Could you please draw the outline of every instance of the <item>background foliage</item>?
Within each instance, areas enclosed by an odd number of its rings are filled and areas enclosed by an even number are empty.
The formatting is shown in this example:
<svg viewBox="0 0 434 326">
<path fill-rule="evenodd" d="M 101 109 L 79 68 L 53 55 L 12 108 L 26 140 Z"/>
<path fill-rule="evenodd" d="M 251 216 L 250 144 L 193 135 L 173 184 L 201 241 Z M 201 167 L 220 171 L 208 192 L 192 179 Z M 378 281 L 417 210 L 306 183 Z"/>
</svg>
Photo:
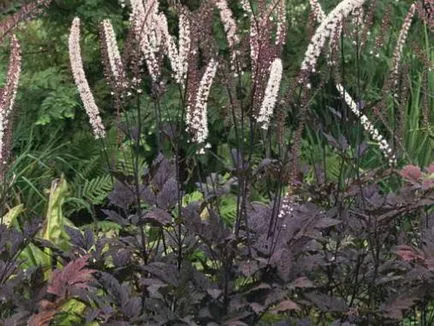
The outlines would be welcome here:
<svg viewBox="0 0 434 326">
<path fill-rule="evenodd" d="M 240 137 L 227 112 L 228 104 L 225 87 L 213 86 L 209 104 L 210 155 L 198 156 L 188 139 L 175 139 L 169 127 L 179 111 L 179 89 L 169 84 L 159 103 L 166 113 L 158 122 L 154 114 L 155 99 L 146 79 L 136 112 L 134 99 L 127 104 L 132 110 L 120 116 L 121 128 L 115 128 L 116 110 L 103 71 L 98 27 L 102 19 L 111 18 L 121 49 L 128 33 L 129 8 L 114 0 L 55 0 L 43 16 L 21 24 L 17 32 L 22 45 L 23 70 L 18 93 L 10 174 L 12 182 L 3 201 L 9 227 L 0 225 L 0 318 L 5 325 L 29 321 L 35 325 L 164 325 L 252 325 L 256 324 L 305 325 L 367 325 L 418 321 L 422 325 L 429 325 L 434 321 L 433 296 L 433 219 L 434 79 L 425 62 L 434 63 L 433 31 L 415 18 L 403 53 L 404 79 L 410 94 L 404 103 L 392 96 L 380 98 L 380 91 L 388 75 L 395 43 L 410 1 L 378 2 L 365 50 L 357 57 L 350 39 L 343 40 L 340 67 L 357 100 L 368 104 L 384 100 L 386 116 L 394 134 L 402 133 L 402 143 L 391 141 L 399 157 L 399 167 L 389 170 L 378 149 L 363 134 L 359 122 L 337 97 L 333 75 L 325 69 L 312 82 L 314 90 L 301 142 L 299 187 L 288 189 L 281 184 L 289 178 L 282 171 L 282 151 L 273 135 L 256 134 L 255 143 L 243 153 L 242 148 L 252 134 L 248 127 Z M 81 43 L 87 78 L 109 130 L 106 142 L 95 141 L 71 74 L 67 45 L 71 22 L 76 15 L 82 20 Z M 284 63 L 283 90 L 292 87 L 314 28 L 308 22 L 310 9 L 307 1 L 287 0 L 289 31 L 282 58 Z M 294 212 L 278 222 L 273 222 L 282 189 L 292 194 Z M 289 108 L 284 138 L 291 142 L 297 130 L 298 116 Z M 16 12 L 25 1 L 7 1 L 0 6 L 1 18 Z M 213 28 L 221 54 L 226 54 L 223 28 L 217 22 Z M 126 122 L 139 120 L 138 112 L 142 114 L 141 136 L 134 136 Z M 167 12 L 170 26 L 176 26 L 176 15 L 169 2 L 162 1 L 162 10 Z M 7 63 L 9 53 L 7 41 L 2 43 L 0 62 Z M 201 1 L 180 1 L 192 10 L 199 7 Z M 230 5 L 236 17 L 244 15 L 236 1 Z M 339 1 L 322 1 L 326 13 Z M 374 41 L 381 35 L 384 45 L 379 51 Z M 0 73 L 2 85 L 7 67 L 2 63 Z M 272 222 L 280 236 L 270 237 Z M 381 28 L 386 16 L 393 28 Z M 390 130 L 375 120 L 386 135 Z M 248 85 L 250 76 L 245 75 L 243 82 Z M 245 181 L 248 195 L 242 196 Z M 241 164 L 248 155 L 248 166 Z M 424 119 L 423 107 L 429 110 Z M 401 131 L 398 121 L 404 121 Z"/>
</svg>

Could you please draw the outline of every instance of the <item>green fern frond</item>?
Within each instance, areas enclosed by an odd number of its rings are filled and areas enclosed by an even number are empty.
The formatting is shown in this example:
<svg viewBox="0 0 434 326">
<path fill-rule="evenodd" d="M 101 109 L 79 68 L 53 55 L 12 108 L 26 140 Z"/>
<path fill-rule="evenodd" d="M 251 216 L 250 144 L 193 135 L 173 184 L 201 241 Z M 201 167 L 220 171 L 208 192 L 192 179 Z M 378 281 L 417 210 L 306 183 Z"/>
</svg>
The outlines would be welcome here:
<svg viewBox="0 0 434 326">
<path fill-rule="evenodd" d="M 101 204 L 106 198 L 108 194 L 112 189 L 113 185 L 113 181 L 111 176 L 107 174 L 108 175 L 99 176 L 89 180 L 85 181 L 83 186 L 79 188 L 78 192 L 77 197 L 86 199 L 90 201 L 94 204 Z"/>
</svg>

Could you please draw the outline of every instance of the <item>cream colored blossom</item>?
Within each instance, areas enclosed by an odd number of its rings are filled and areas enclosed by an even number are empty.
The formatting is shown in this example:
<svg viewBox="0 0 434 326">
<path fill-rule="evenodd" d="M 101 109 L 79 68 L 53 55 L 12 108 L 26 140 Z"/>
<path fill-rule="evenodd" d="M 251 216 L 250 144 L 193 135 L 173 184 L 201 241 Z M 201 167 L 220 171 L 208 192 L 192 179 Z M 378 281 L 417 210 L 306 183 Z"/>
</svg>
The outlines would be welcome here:
<svg viewBox="0 0 434 326">
<path fill-rule="evenodd" d="M 191 43 L 191 37 L 190 35 L 191 31 L 189 18 L 187 16 L 184 12 L 181 12 L 179 18 L 179 49 L 178 54 L 179 52 L 178 62 L 177 79 L 180 84 L 184 84 L 187 76 L 188 64 L 188 56 L 190 51 Z"/>
<path fill-rule="evenodd" d="M 113 76 L 116 83 L 119 83 L 126 78 L 124 69 L 121 57 L 117 43 L 115 33 L 112 25 L 109 19 L 105 19 L 102 23 L 105 45 L 107 50 L 107 54 L 111 72 Z"/>
<path fill-rule="evenodd" d="M 133 25 L 134 32 L 139 43 L 140 48 L 145 58 L 149 73 L 153 81 L 156 82 L 160 75 L 160 68 L 156 54 L 159 50 L 161 43 L 161 37 L 160 30 L 157 28 L 158 24 L 158 6 L 159 4 L 157 0 L 149 0 L 145 1 L 141 0 L 131 0 L 131 4 L 132 10 L 130 18 L 131 22 Z"/>
<path fill-rule="evenodd" d="M 270 120 L 276 103 L 281 81 L 283 70 L 282 61 L 280 58 L 276 58 L 273 62 L 270 68 L 270 73 L 263 100 L 258 117 L 257 118 L 257 122 L 260 123 L 262 128 L 266 130 L 268 129 Z"/>
<path fill-rule="evenodd" d="M 343 0 L 331 11 L 321 23 L 313 36 L 305 54 L 304 59 L 301 65 L 301 69 L 306 71 L 315 72 L 316 64 L 326 40 L 333 37 L 334 33 L 339 30 L 339 23 L 357 8 L 361 7 L 366 0 Z"/>
<path fill-rule="evenodd" d="M 412 19 L 415 13 L 416 5 L 413 3 L 410 7 L 400 31 L 396 47 L 393 54 L 392 73 L 392 77 L 395 84 L 398 82 L 399 69 L 402 52 L 404 45 L 406 41 L 409 29 L 411 25 Z"/>
<path fill-rule="evenodd" d="M 20 45 L 15 35 L 12 35 L 11 40 L 11 50 L 9 64 L 6 79 L 6 84 L 0 93 L 0 173 L 4 172 L 3 166 L 7 163 L 8 156 L 6 152 L 7 148 L 7 130 L 11 127 L 9 122 L 10 116 L 14 106 L 21 72 L 21 64 L 22 60 L 21 56 Z M 4 176 L 1 174 L 0 178 Z"/>
<path fill-rule="evenodd" d="M 201 79 L 194 103 L 194 107 L 187 108 L 186 121 L 187 126 L 187 130 L 191 132 L 193 137 L 193 142 L 200 144 L 204 144 L 208 136 L 207 109 L 208 98 L 213 80 L 215 76 L 217 70 L 218 64 L 214 59 L 211 59 L 207 66 L 205 71 Z"/>
<path fill-rule="evenodd" d="M 219 10 L 220 18 L 223 24 L 227 39 L 230 48 L 231 48 L 239 42 L 239 39 L 236 33 L 237 33 L 237 26 L 235 20 L 234 20 L 232 12 L 228 6 L 227 1 L 225 0 L 215 0 L 215 4 L 216 6 Z"/>
<path fill-rule="evenodd" d="M 99 110 L 96 104 L 84 72 L 80 44 L 80 20 L 77 16 L 73 21 L 69 38 L 69 54 L 72 72 L 76 84 L 91 125 L 96 139 L 105 137 L 105 128 L 101 120 Z"/>
<path fill-rule="evenodd" d="M 359 118 L 362 125 L 365 130 L 370 134 L 372 139 L 377 143 L 384 156 L 388 159 L 389 165 L 394 166 L 396 163 L 396 158 L 392 151 L 392 149 L 385 138 L 384 138 L 369 120 L 367 116 L 361 113 L 357 105 L 353 99 L 344 88 L 341 84 L 337 84 L 336 87 L 340 94 L 343 98 L 346 103 L 353 113 Z"/>
<path fill-rule="evenodd" d="M 160 14 L 158 28 L 161 32 L 163 37 L 165 50 L 170 62 L 173 71 L 174 77 L 177 83 L 184 86 L 188 67 L 188 54 L 190 50 L 190 45 L 191 41 L 190 36 L 190 23 L 188 18 L 182 10 L 179 17 L 179 47 L 177 48 L 174 37 L 169 34 L 167 20 L 163 14 Z"/>
<path fill-rule="evenodd" d="M 326 16 L 321 6 L 317 0 L 309 0 L 310 5 L 315 16 L 317 21 L 320 22 L 322 22 L 326 17 Z"/>
<path fill-rule="evenodd" d="M 277 18 L 276 37 L 275 43 L 278 45 L 278 44 L 282 44 L 282 45 L 286 43 L 287 24 L 286 15 L 286 4 L 285 6 L 286 1 L 284 0 L 277 0 L 279 1 L 276 7 L 277 15 L 276 13 Z"/>
</svg>

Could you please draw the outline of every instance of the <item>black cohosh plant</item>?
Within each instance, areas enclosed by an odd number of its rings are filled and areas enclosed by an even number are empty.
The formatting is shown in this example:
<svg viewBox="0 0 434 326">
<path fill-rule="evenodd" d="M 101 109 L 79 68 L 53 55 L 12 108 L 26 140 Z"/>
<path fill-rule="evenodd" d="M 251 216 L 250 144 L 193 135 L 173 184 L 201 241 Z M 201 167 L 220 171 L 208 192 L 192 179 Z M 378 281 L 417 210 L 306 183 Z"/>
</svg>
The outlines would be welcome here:
<svg viewBox="0 0 434 326">
<path fill-rule="evenodd" d="M 121 51 L 110 20 L 102 20 L 100 36 L 105 75 L 113 97 L 113 128 L 118 131 L 118 153 L 107 152 L 111 121 L 99 108 L 86 76 L 80 44 L 80 18 L 73 19 L 68 42 L 72 74 L 96 139 L 100 141 L 114 185 L 103 211 L 105 218 L 119 226 L 115 231 L 102 233 L 67 226 L 72 250 L 66 251 L 30 235 L 34 246 L 48 247 L 57 259 L 51 274 L 32 287 L 38 290 L 31 307 L 18 304 L 20 297 L 29 297 L 29 289 L 13 282 L 13 275 L 20 275 L 20 261 L 14 262 L 14 270 L 0 280 L 0 295 L 4 324 L 28 322 L 32 325 L 70 324 L 131 325 L 209 325 L 302 324 L 371 325 L 397 322 L 413 309 L 429 325 L 432 311 L 430 287 L 434 285 L 430 257 L 430 239 L 434 189 L 432 165 L 423 170 L 412 165 L 398 168 L 405 160 L 401 152 L 400 140 L 386 118 L 387 98 L 367 104 L 369 90 L 360 75 L 364 52 L 380 51 L 380 35 L 373 36 L 376 1 L 343 0 L 326 14 L 317 0 L 309 3 L 317 24 L 297 73 L 290 73 L 285 61 L 290 24 L 286 18 L 290 9 L 286 0 L 228 2 L 224 0 L 202 1 L 195 9 L 177 2 L 130 0 L 130 27 Z M 384 97 L 405 93 L 401 67 L 404 46 L 418 5 L 412 4 L 404 21 L 391 58 L 391 71 L 378 88 Z M 324 161 L 319 163 L 305 158 L 304 139 L 314 125 L 323 130 Z M 340 120 L 342 130 L 355 129 L 347 134 L 332 135 L 336 130 L 318 119 L 317 108 L 312 108 L 319 97 Z M 144 141 L 149 136 L 146 122 L 152 119 L 155 132 L 156 159 L 144 165 Z M 386 158 L 383 165 L 377 163 L 383 159 L 360 139 L 366 134 Z M 338 159 L 338 175 L 331 175 L 325 155 Z M 132 171 L 124 171 L 116 164 L 119 158 L 132 163 Z M 215 127 L 208 119 L 216 116 L 220 134 L 214 135 Z M 226 158 L 221 154 L 223 141 L 230 146 Z M 3 234 L 26 232 L 3 227 Z M 14 255 L 4 255 L 6 267 Z M 373 160 L 378 164 L 375 168 L 363 162 Z M 16 288 L 16 294 L 9 299 L 8 295 Z"/>
</svg>

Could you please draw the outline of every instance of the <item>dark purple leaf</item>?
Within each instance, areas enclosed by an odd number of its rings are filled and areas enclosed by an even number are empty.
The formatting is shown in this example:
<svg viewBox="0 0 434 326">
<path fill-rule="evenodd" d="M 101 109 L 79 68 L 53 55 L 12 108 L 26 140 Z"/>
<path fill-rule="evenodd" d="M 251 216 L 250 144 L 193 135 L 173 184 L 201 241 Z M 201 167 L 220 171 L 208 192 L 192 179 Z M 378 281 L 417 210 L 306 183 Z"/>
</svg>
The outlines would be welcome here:
<svg viewBox="0 0 434 326">
<path fill-rule="evenodd" d="M 125 315 L 127 317 L 131 319 L 138 316 L 140 314 L 141 308 L 141 298 L 137 297 L 132 297 L 134 298 L 130 298 L 123 307 L 123 312 Z"/>
<path fill-rule="evenodd" d="M 148 205 L 152 206 L 156 204 L 157 204 L 157 195 L 152 191 L 151 186 L 147 186 L 143 185 L 140 188 L 140 196 L 141 200 L 145 201 Z"/>
<path fill-rule="evenodd" d="M 157 203 L 160 208 L 165 209 L 170 209 L 174 207 L 178 200 L 178 184 L 175 178 L 170 178 L 164 185 L 162 189 L 158 194 L 157 199 Z"/>
<path fill-rule="evenodd" d="M 327 312 L 346 312 L 348 309 L 348 307 L 342 298 L 331 296 L 324 294 L 313 292 L 309 293 L 306 293 L 305 296 L 315 305 L 321 310 Z"/>
<path fill-rule="evenodd" d="M 298 310 L 296 311 L 300 310 L 299 306 L 293 301 L 288 299 L 283 301 L 282 301 L 278 304 L 276 308 L 273 309 L 273 312 L 278 313 L 291 311 Z"/>
<path fill-rule="evenodd" d="M 385 305 L 382 310 L 385 317 L 397 320 L 402 320 L 403 318 L 403 311 L 407 310 L 413 307 L 417 299 L 415 297 L 407 296 L 400 296 Z"/>
<path fill-rule="evenodd" d="M 112 221 L 122 226 L 125 226 L 129 224 L 128 220 L 126 219 L 121 215 L 115 211 L 113 210 L 103 209 L 102 212 L 106 215 L 108 220 Z"/>
<path fill-rule="evenodd" d="M 153 224 L 165 226 L 170 224 L 172 221 L 172 216 L 166 211 L 162 209 L 155 207 L 150 210 L 143 216 L 143 220 L 146 222 L 153 223 Z"/>
<path fill-rule="evenodd" d="M 136 201 L 136 196 L 131 186 L 127 185 L 126 183 L 122 183 L 117 180 L 116 182 L 113 190 L 108 196 L 109 199 L 111 204 L 115 205 L 123 209 L 128 209 L 128 207 Z"/>
</svg>

